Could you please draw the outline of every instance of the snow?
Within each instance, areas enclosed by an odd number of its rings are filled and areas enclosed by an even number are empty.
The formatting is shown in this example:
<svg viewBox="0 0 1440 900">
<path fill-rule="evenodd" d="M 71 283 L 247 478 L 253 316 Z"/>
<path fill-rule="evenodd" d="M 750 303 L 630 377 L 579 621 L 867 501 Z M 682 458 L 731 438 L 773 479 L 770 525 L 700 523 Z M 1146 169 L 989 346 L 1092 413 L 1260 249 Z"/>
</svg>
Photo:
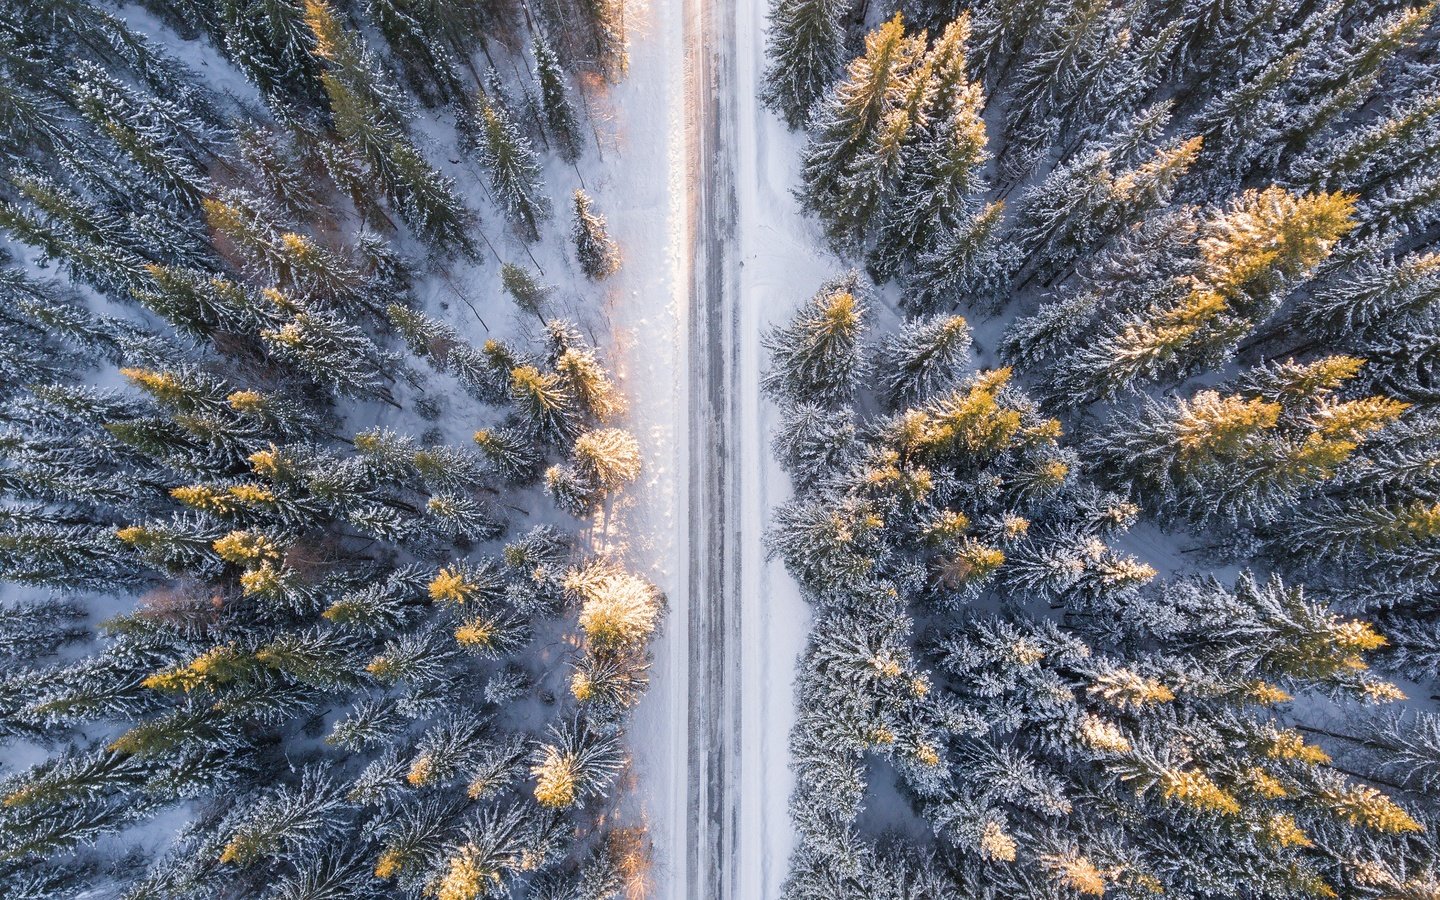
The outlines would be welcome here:
<svg viewBox="0 0 1440 900">
<path fill-rule="evenodd" d="M 626 810 L 648 826 L 653 844 L 652 897 L 684 897 L 686 840 L 688 673 L 686 511 L 682 501 L 688 494 L 687 396 L 688 248 L 683 32 L 679 3 L 639 0 L 625 6 L 630 45 L 629 72 L 602 96 L 591 95 L 587 102 L 598 123 L 606 157 L 603 163 L 590 151 L 582 162 L 584 179 L 622 252 L 622 267 L 607 283 L 606 309 L 612 329 L 614 368 L 632 407 L 626 423 L 641 444 L 645 468 L 641 483 L 627 494 L 619 521 L 608 521 L 606 539 L 665 593 L 670 607 L 660 633 L 652 642 L 654 661 L 649 690 L 635 711 L 628 739 L 634 776 Z"/>
<path fill-rule="evenodd" d="M 651 0 L 627 6 L 631 64 L 624 80 L 588 101 L 600 124 L 607 161 L 586 158 L 581 170 L 625 255 L 621 270 L 611 281 L 607 306 L 616 344 L 615 364 L 632 403 L 629 425 L 643 444 L 648 474 L 613 529 L 631 561 L 665 591 L 671 608 L 655 643 L 651 688 L 637 709 L 630 732 L 635 792 L 628 805 L 649 827 L 653 846 L 652 897 L 677 898 L 695 895 L 686 870 L 687 841 L 700 811 L 689 808 L 689 648 L 687 578 L 692 555 L 705 549 L 686 546 L 690 489 L 688 345 L 692 234 L 687 216 L 700 173 L 690 170 L 685 120 L 696 82 L 685 80 L 685 5 Z M 790 496 L 788 480 L 769 452 L 769 433 L 779 420 L 778 410 L 760 395 L 759 376 L 765 364 L 759 336 L 844 267 L 823 249 L 818 229 L 802 216 L 790 191 L 798 184 L 799 137 L 756 101 L 763 60 L 765 0 L 741 0 L 730 9 L 735 18 L 733 99 L 738 126 L 731 142 L 722 133 L 720 150 L 731 154 L 736 180 L 736 234 L 726 286 L 734 290 L 736 322 L 716 341 L 736 340 L 725 352 L 732 361 L 738 481 L 727 493 L 738 498 L 739 598 L 738 672 L 729 673 L 739 692 L 721 707 L 738 710 L 740 738 L 728 795 L 739 807 L 725 811 L 735 827 L 732 896 L 744 900 L 778 897 L 791 851 L 789 737 L 794 718 L 794 673 L 808 631 L 810 612 L 781 564 L 767 561 L 762 537 L 772 509 Z"/>
<path fill-rule="evenodd" d="M 818 226 L 802 216 L 792 192 L 799 183 L 799 154 L 802 138 L 757 101 L 764 63 L 765 0 L 736 0 L 734 93 L 737 108 L 736 169 L 738 296 L 739 449 L 740 453 L 741 629 L 739 802 L 735 897 L 746 900 L 778 897 L 794 841 L 787 808 L 794 781 L 789 768 L 789 739 L 795 716 L 795 666 L 808 634 L 810 615 L 797 587 L 778 561 L 766 560 L 762 539 L 772 509 L 790 496 L 790 484 L 769 450 L 769 434 L 779 421 L 779 411 L 759 393 L 759 376 L 767 364 L 759 338 L 766 328 L 787 317 L 827 279 L 845 270 L 842 263 L 824 250 Z"/>
</svg>

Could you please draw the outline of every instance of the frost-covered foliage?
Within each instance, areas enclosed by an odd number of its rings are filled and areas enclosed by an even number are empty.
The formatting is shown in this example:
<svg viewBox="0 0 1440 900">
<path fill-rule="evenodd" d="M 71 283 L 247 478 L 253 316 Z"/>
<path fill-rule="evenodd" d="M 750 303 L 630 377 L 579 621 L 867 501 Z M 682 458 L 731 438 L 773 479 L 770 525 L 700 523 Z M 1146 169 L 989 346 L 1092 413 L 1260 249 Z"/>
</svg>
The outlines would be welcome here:
<svg viewBox="0 0 1440 900">
<path fill-rule="evenodd" d="M 880 284 L 828 285 L 773 335 L 767 387 L 784 415 L 774 446 L 798 493 L 775 514 L 770 542 L 818 613 L 799 672 L 793 817 L 800 836 L 785 891 L 792 900 L 846 897 L 1425 897 L 1440 891 L 1435 716 L 1405 693 L 1436 689 L 1440 469 L 1435 468 L 1436 226 L 1440 219 L 1440 37 L 1433 3 L 921 1 L 873 7 L 776 1 L 769 36 L 766 99 L 807 134 L 799 196 L 835 246 Z M 928 828 L 877 838 L 868 806 L 907 806 Z M 970 324 L 1001 337 L 995 366 L 970 364 Z M 897 297 L 901 323 L 865 343 L 880 297 Z"/>
<path fill-rule="evenodd" d="M 588 341 L 549 287 L 512 260 L 502 281 L 525 315 L 508 317 L 500 291 L 473 315 L 450 316 L 432 288 L 444 282 L 460 297 L 483 252 L 522 252 L 526 242 L 550 241 L 562 260 L 569 245 L 540 174 L 546 147 L 573 163 L 586 149 L 573 93 L 582 76 L 624 69 L 619 5 L 557 0 L 530 9 L 464 0 L 144 2 L 130 25 L 101 2 L 0 0 L 0 225 L 7 241 L 0 278 L 0 578 L 5 582 L 0 610 L 0 896 L 215 897 L 616 897 L 640 871 L 645 842 L 610 800 L 625 762 L 625 714 L 646 688 L 647 644 L 664 608 L 657 589 L 582 537 L 587 518 L 638 479 L 646 462 L 624 423 L 625 402 L 606 368 L 603 331 Z M 516 79 L 479 75 L 479 59 L 505 62 Z M 568 488 L 546 498 L 546 470 L 567 472 Z M 485 239 L 479 216 L 497 233 L 508 224 L 515 240 Z M 529 46 L 539 67 L 532 85 L 519 52 Z M 490 339 L 472 340 L 484 318 L 499 328 Z"/>
</svg>

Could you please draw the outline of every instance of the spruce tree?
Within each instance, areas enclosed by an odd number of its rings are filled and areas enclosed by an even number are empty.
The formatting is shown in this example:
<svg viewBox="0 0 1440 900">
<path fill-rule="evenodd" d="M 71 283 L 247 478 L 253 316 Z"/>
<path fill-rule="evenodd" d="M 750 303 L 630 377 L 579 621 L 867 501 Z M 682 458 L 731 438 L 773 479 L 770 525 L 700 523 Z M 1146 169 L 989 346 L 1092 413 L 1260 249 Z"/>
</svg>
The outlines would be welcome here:
<svg viewBox="0 0 1440 900">
<path fill-rule="evenodd" d="M 867 305 L 856 272 L 826 283 L 788 324 L 775 328 L 764 337 L 765 345 L 773 355 L 772 369 L 763 378 L 763 385 L 773 396 L 832 407 L 848 401 L 857 389 L 858 379 L 869 370 L 859 347 Z"/>
<path fill-rule="evenodd" d="M 926 401 L 958 383 L 969 360 L 970 328 L 962 316 L 934 316 L 905 323 L 898 332 L 883 342 L 874 367 L 877 372 L 884 373 L 891 402 L 898 407 Z"/>
<path fill-rule="evenodd" d="M 591 280 L 601 280 L 610 276 L 620 267 L 620 257 L 618 247 L 608 234 L 604 217 L 592 211 L 590 197 L 582 190 L 577 189 L 573 196 L 573 214 L 571 236 L 582 272 Z"/>
<path fill-rule="evenodd" d="M 531 48 L 536 62 L 536 77 L 539 90 L 541 108 L 547 132 L 562 160 L 572 163 L 579 158 L 583 144 L 576 113 L 568 93 L 564 74 L 558 57 L 542 31 L 535 31 Z"/>
<path fill-rule="evenodd" d="M 344 28 L 332 8 L 322 2 L 311 2 L 306 9 L 306 20 L 314 36 L 314 54 L 323 64 L 320 79 L 330 103 L 335 131 L 364 161 L 373 176 L 382 184 L 386 197 L 418 234 L 440 251 L 470 250 L 474 242 L 468 234 L 470 216 L 455 193 L 453 183 L 433 168 L 407 134 L 406 104 L 386 78 L 360 37 Z"/>
<path fill-rule="evenodd" d="M 781 114 L 791 127 L 801 127 L 806 123 L 812 109 L 839 70 L 845 34 L 843 25 L 844 5 L 833 0 L 786 0 L 773 5 L 767 32 L 766 53 L 769 60 L 764 76 L 765 85 L 763 93 L 765 101 Z"/>
<path fill-rule="evenodd" d="M 477 149 L 482 164 L 489 173 L 491 188 L 512 224 L 524 240 L 534 241 L 539 239 L 538 224 L 549 216 L 549 203 L 543 195 L 538 162 L 528 142 L 516 127 L 503 107 L 481 94 L 476 101 L 474 113 Z"/>
</svg>

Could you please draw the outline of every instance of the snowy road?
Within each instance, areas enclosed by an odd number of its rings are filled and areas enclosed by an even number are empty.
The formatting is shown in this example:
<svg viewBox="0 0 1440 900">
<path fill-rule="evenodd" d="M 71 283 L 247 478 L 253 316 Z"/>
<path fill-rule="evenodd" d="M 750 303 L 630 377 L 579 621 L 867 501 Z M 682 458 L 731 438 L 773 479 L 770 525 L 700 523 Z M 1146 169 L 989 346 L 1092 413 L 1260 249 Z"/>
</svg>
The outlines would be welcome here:
<svg viewBox="0 0 1440 900">
<path fill-rule="evenodd" d="M 655 423 L 644 449 L 674 476 L 647 491 L 650 551 L 671 605 L 665 632 L 657 644 L 654 684 L 637 714 L 633 742 L 640 805 L 656 845 L 652 897 L 668 900 L 769 900 L 778 897 L 790 849 L 788 739 L 794 716 L 793 669 L 808 627 L 808 612 L 784 570 L 764 559 L 763 532 L 770 509 L 788 495 L 789 484 L 768 453 L 768 432 L 778 415 L 759 393 L 762 329 L 786 315 L 837 269 L 789 194 L 796 181 L 797 138 L 757 104 L 767 0 L 654 0 L 635 9 L 629 77 L 616 88 L 614 128 L 628 146 L 609 199 L 613 222 L 626 222 L 627 278 L 642 286 L 616 303 L 617 320 L 649 354 L 630 353 L 627 380 L 639 417 Z M 657 190 L 668 190 L 665 204 L 652 199 Z"/>
<path fill-rule="evenodd" d="M 763 533 L 771 508 L 789 495 L 789 483 L 768 452 L 769 432 L 778 415 L 758 389 L 763 360 L 759 336 L 837 271 L 838 263 L 820 250 L 817 231 L 801 216 L 790 190 L 798 183 L 798 138 L 758 104 L 767 3 L 763 0 L 688 0 L 689 109 L 692 126 L 692 209 L 696 218 L 691 326 L 690 700 L 690 789 L 692 820 L 688 897 L 724 900 L 770 900 L 778 896 L 790 850 L 788 740 L 794 717 L 793 673 L 808 627 L 809 613 L 784 569 L 764 558 Z"/>
<path fill-rule="evenodd" d="M 690 831 L 687 849 L 687 897 L 693 900 L 735 898 L 735 843 L 739 824 L 735 774 L 741 738 L 737 686 L 740 549 L 749 537 L 737 519 L 740 478 L 737 470 L 736 325 L 733 267 L 735 231 L 733 136 L 733 0 L 685 0 L 687 116 L 691 224 L 690 415 L 689 644 L 690 648 L 688 742 Z"/>
</svg>

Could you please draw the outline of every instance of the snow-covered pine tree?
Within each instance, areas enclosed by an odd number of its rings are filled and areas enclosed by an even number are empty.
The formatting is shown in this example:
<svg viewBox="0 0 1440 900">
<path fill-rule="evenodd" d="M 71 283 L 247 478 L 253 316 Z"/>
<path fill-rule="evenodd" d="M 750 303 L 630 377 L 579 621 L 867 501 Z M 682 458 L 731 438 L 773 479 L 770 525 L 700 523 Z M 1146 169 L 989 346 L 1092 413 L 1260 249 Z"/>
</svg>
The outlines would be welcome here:
<svg viewBox="0 0 1440 900">
<path fill-rule="evenodd" d="M 809 118 L 811 110 L 839 71 L 845 39 L 844 18 L 846 4 L 833 0 L 784 0 L 773 5 L 767 34 L 766 53 L 769 61 L 764 75 L 765 84 L 763 95 L 765 101 L 781 114 L 791 127 L 802 127 Z"/>
<path fill-rule="evenodd" d="M 569 96 L 564 73 L 557 55 L 541 29 L 533 34 L 532 49 L 536 66 L 536 79 L 539 90 L 541 109 L 547 133 L 561 159 L 572 164 L 580 157 L 583 143 L 576 112 Z"/>
<path fill-rule="evenodd" d="M 772 366 L 763 379 L 764 388 L 774 396 L 831 407 L 845 403 L 854 395 L 860 378 L 868 369 L 860 344 L 867 305 L 859 274 L 853 272 L 826 283 L 788 324 L 777 327 L 764 337 L 765 346 L 772 352 Z"/>
<path fill-rule="evenodd" d="M 577 189 L 573 196 L 573 211 L 571 237 L 582 272 L 591 280 L 603 280 L 618 270 L 620 263 L 619 247 L 608 235 L 605 218 L 592 210 L 592 200 L 583 190 Z"/>
<path fill-rule="evenodd" d="M 538 161 L 528 142 L 510 118 L 504 107 L 481 93 L 476 98 L 472 115 L 479 159 L 489 174 L 491 189 L 512 225 L 523 239 L 534 242 L 539 239 L 539 224 L 550 216 L 548 199 L 544 196 Z"/>
</svg>

